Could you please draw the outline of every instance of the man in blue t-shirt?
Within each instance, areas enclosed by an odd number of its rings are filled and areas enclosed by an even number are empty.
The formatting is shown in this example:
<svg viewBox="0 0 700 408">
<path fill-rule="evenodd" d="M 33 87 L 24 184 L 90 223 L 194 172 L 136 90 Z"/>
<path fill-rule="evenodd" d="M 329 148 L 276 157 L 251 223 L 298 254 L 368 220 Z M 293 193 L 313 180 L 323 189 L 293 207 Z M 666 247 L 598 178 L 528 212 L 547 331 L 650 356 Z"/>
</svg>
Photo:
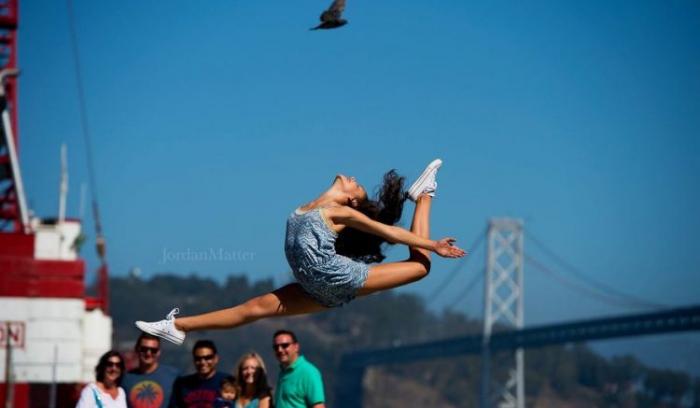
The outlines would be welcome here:
<svg viewBox="0 0 700 408">
<path fill-rule="evenodd" d="M 211 408 L 219 394 L 221 383 L 227 376 L 227 374 L 217 372 L 216 367 L 219 361 L 216 345 L 210 340 L 200 340 L 195 343 L 192 351 L 194 364 L 197 372 L 190 375 L 179 377 L 175 382 L 170 404 L 170 408 Z"/>
<path fill-rule="evenodd" d="M 128 372 L 124 377 L 121 385 L 124 389 L 127 397 L 127 403 L 130 408 L 164 408 L 168 406 L 171 396 L 171 392 L 174 381 L 179 376 L 179 371 L 173 367 L 159 364 L 160 352 L 160 338 L 142 332 L 136 343 L 135 348 L 139 363 L 138 367 Z"/>
</svg>

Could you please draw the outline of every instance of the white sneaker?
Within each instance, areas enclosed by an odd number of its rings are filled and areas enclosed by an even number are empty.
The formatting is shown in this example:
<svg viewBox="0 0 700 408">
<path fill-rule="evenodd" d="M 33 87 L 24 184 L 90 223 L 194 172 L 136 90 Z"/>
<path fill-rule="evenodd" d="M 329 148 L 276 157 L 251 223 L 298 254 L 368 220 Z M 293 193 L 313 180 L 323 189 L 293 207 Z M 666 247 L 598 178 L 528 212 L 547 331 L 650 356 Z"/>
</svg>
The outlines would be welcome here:
<svg viewBox="0 0 700 408">
<path fill-rule="evenodd" d="M 408 190 L 408 194 L 411 200 L 416 201 L 420 195 L 425 194 L 432 196 L 434 196 L 437 185 L 435 178 L 437 171 L 442 164 L 442 160 L 436 159 L 431 162 Z"/>
<path fill-rule="evenodd" d="M 154 322 L 137 321 L 135 324 L 139 329 L 149 334 L 160 337 L 177 345 L 181 345 L 184 341 L 186 334 L 185 332 L 177 329 L 174 324 L 175 320 L 174 316 L 180 313 L 178 308 L 175 308 L 167 315 L 165 320 Z"/>
</svg>

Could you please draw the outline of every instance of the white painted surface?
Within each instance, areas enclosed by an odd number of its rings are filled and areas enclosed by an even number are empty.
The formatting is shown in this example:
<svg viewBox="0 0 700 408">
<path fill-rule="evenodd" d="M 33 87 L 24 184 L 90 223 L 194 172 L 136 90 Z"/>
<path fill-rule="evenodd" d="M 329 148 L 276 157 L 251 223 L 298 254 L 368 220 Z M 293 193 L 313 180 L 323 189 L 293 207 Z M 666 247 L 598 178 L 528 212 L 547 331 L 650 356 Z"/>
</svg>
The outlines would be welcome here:
<svg viewBox="0 0 700 408">
<path fill-rule="evenodd" d="M 78 256 L 77 252 L 73 245 L 80 234 L 81 230 L 81 224 L 77 221 L 65 221 L 55 224 L 39 224 L 34 227 L 35 231 L 35 258 L 49 260 L 76 260 Z"/>
<path fill-rule="evenodd" d="M 52 371 L 55 363 L 58 382 L 82 382 L 94 380 L 94 368 L 100 356 L 111 348 L 111 340 L 112 332 L 111 319 L 98 310 L 86 312 L 84 299 L 33 298 L 3 297 L 0 301 L 0 322 L 11 321 L 24 323 L 24 346 L 11 350 L 15 382 L 48 383 L 52 382 Z M 0 354 L 0 378 L 5 379 L 5 361 L 6 349 L 1 349 Z M 54 351 L 57 347 L 58 352 L 55 357 Z"/>
<path fill-rule="evenodd" d="M 83 317 L 83 349 L 82 362 L 83 360 L 82 375 L 83 381 L 94 381 L 94 369 L 98 362 L 100 357 L 107 351 L 111 349 L 112 339 L 112 319 L 104 314 L 101 310 L 97 309 L 86 313 Z"/>
</svg>

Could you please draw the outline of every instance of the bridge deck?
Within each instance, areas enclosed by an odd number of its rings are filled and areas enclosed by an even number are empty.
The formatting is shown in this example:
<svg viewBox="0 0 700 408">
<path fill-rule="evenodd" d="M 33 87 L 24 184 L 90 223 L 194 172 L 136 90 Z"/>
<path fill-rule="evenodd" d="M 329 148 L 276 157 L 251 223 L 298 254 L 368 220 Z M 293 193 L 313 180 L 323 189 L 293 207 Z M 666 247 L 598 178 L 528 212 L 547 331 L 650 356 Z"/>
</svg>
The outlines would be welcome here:
<svg viewBox="0 0 700 408">
<path fill-rule="evenodd" d="M 584 320 L 568 323 L 540 326 L 518 330 L 493 333 L 490 340 L 490 349 L 495 351 L 509 349 L 539 347 L 547 345 L 576 342 L 676 332 L 700 330 L 700 305 L 648 313 Z M 482 353 L 483 335 L 472 335 L 426 343 L 349 353 L 342 358 L 345 366 L 365 367 L 369 365 L 406 362 L 424 359 Z"/>
</svg>

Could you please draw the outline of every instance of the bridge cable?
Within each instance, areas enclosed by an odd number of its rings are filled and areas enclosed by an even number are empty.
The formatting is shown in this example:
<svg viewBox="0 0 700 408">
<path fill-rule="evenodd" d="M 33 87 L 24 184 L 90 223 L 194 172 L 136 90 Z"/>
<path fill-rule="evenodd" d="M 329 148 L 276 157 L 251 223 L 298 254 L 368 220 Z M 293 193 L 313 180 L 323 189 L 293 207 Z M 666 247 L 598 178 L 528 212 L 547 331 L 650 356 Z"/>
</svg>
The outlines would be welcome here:
<svg viewBox="0 0 700 408">
<path fill-rule="evenodd" d="M 592 288 L 583 285 L 549 268 L 527 254 L 523 256 L 530 266 L 552 278 L 562 285 L 582 294 L 589 297 L 617 307 L 639 308 L 640 304 L 623 300 L 619 298 L 593 290 Z M 649 305 L 645 303 L 644 307 L 649 307 Z"/>
<path fill-rule="evenodd" d="M 473 256 L 473 255 L 486 236 L 485 231 L 483 231 L 478 233 L 478 234 L 467 249 L 467 255 L 459 260 L 457 264 L 453 268 L 444 278 L 442 282 L 433 290 L 427 299 L 429 302 L 433 302 L 449 285 L 453 281 L 457 275 L 457 272 L 464 267 Z"/>
<path fill-rule="evenodd" d="M 464 290 L 459 293 L 458 292 L 458 296 L 454 297 L 449 303 L 445 310 L 451 310 L 461 301 L 467 297 L 467 296 L 474 288 L 483 279 L 484 275 L 483 273 L 478 273 L 473 276 L 472 280 L 468 283 Z"/>
<path fill-rule="evenodd" d="M 590 277 L 585 273 L 568 262 L 552 250 L 530 232 L 525 232 L 528 240 L 536 244 L 544 253 L 550 257 L 561 267 L 567 270 L 572 274 L 587 284 L 612 297 L 617 297 L 626 299 L 629 303 L 634 303 L 647 308 L 667 308 L 669 306 L 641 298 L 621 291 L 611 286 L 598 281 Z"/>
</svg>

